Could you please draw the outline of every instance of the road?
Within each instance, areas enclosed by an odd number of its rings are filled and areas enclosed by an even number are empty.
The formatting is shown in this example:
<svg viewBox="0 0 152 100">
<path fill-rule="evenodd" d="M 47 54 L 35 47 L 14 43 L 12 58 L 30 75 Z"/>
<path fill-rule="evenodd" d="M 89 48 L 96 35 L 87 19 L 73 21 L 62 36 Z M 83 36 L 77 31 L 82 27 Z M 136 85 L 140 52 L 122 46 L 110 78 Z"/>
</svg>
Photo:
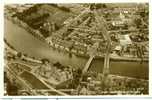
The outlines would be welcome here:
<svg viewBox="0 0 152 100">
<path fill-rule="evenodd" d="M 11 70 L 7 65 L 7 69 L 10 73 L 11 71 L 11 73 L 15 79 L 18 79 L 20 83 L 25 83 L 22 85 L 26 86 L 27 89 L 25 90 L 28 91 L 32 92 L 33 95 L 38 95 L 34 92 L 36 91 L 30 91 L 34 89 L 35 90 L 39 89 L 38 90 L 42 89 L 45 90 L 43 89 L 47 90 L 51 91 L 49 90 L 53 91 L 58 95 L 68 95 L 64 93 L 58 90 L 57 90 L 51 86 L 46 84 L 43 80 L 38 77 L 35 76 L 32 72 L 28 72 L 27 70 L 22 67 L 19 67 L 24 70 L 22 73 L 18 75 L 13 72 L 13 70 Z M 24 63 L 23 65 L 28 67 L 33 68 L 33 66 L 28 65 Z M 12 62 L 9 64 L 13 63 L 17 63 L 19 62 L 13 61 L 15 62 Z M 22 63 L 20 63 L 18 64 L 22 65 Z"/>
<path fill-rule="evenodd" d="M 96 17 L 95 16 L 97 23 L 97 28 L 102 31 L 102 34 L 107 42 L 106 53 L 105 54 L 104 63 L 103 74 L 105 74 L 109 73 L 109 64 L 110 54 L 111 40 L 109 34 L 107 30 L 107 27 L 105 19 L 104 20 L 103 16 L 99 16 L 97 11 L 94 11 L 94 13 Z"/>
</svg>

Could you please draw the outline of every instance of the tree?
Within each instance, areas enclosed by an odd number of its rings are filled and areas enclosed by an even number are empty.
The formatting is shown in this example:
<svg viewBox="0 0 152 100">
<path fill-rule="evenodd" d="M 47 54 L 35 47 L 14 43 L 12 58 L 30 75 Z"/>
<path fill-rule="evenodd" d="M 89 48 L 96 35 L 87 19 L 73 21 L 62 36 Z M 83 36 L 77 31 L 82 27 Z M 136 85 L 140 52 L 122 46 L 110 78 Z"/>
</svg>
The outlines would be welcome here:
<svg viewBox="0 0 152 100">
<path fill-rule="evenodd" d="M 95 4 L 90 4 L 90 10 L 98 9 L 107 8 L 107 5 L 105 4 L 99 4 L 93 3 Z"/>
<path fill-rule="evenodd" d="M 62 6 L 63 7 L 59 7 L 60 9 L 66 12 L 70 12 L 70 9 Z"/>
<path fill-rule="evenodd" d="M 45 64 L 47 61 L 49 63 L 50 62 L 49 59 L 45 58 L 44 58 L 40 60 L 43 62 L 41 63 Z"/>
<path fill-rule="evenodd" d="M 18 58 L 21 58 L 22 57 L 22 53 L 20 52 L 18 52 L 17 55 Z"/>
<path fill-rule="evenodd" d="M 13 80 L 12 84 L 9 79 L 9 81 L 7 83 L 7 91 L 8 95 L 9 95 L 13 96 L 18 95 L 18 90 L 19 90 L 17 85 L 16 80 Z"/>
<path fill-rule="evenodd" d="M 142 24 L 142 22 L 140 18 L 138 18 L 134 20 L 134 22 L 137 28 L 141 28 L 140 27 Z"/>
<path fill-rule="evenodd" d="M 41 28 L 40 31 L 41 33 L 45 38 L 49 36 L 49 31 L 43 28 Z"/>
</svg>

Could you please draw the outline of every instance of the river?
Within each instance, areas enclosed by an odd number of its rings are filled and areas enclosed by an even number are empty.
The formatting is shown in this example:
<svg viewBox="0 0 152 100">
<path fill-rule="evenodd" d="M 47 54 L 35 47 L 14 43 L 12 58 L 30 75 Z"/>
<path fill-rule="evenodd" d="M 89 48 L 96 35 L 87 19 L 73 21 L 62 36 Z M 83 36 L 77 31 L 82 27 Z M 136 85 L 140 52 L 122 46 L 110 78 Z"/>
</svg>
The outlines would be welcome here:
<svg viewBox="0 0 152 100">
<path fill-rule="evenodd" d="M 78 67 L 83 68 L 85 65 L 88 59 L 88 58 L 79 57 L 74 55 L 73 54 L 71 58 L 69 55 L 69 54 L 52 48 L 46 43 L 41 41 L 30 34 L 24 29 L 15 24 L 10 21 L 6 19 L 5 18 L 4 26 L 5 30 L 4 28 L 5 33 L 4 36 L 8 43 L 12 45 L 16 50 L 26 54 L 29 56 L 41 59 L 44 58 L 48 58 L 51 62 L 55 62 L 58 61 L 63 64 L 65 65 L 69 65 L 73 67 Z M 138 62 L 115 61 L 111 61 L 110 64 L 110 73 L 112 74 L 126 76 L 140 78 L 144 79 L 148 79 L 149 73 L 149 67 L 148 62 L 144 62 L 141 64 Z M 94 61 L 93 59 L 91 66 L 89 70 L 95 71 L 98 72 L 102 72 L 103 68 L 103 63 L 104 63 L 103 59 L 95 59 Z"/>
</svg>

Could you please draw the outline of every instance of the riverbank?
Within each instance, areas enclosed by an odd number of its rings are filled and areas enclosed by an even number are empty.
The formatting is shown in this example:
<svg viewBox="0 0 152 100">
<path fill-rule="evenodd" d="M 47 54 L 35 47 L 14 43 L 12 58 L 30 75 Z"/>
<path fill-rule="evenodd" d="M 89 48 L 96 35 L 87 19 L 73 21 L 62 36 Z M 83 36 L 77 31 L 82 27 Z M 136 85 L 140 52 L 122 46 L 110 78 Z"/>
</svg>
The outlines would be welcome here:
<svg viewBox="0 0 152 100">
<path fill-rule="evenodd" d="M 32 63 L 42 64 L 42 61 L 37 59 L 33 59 L 32 57 L 28 57 L 23 55 L 21 58 L 21 60 L 25 61 L 34 62 Z M 14 53 L 12 54 L 17 55 L 18 51 L 17 52 L 14 48 L 13 49 L 11 45 L 8 45 L 10 44 L 5 42 L 5 48 L 8 48 L 6 49 L 10 51 L 8 52 Z M 117 77 L 124 78 L 124 76 L 122 76 L 110 74 L 110 77 Z M 125 76 L 125 78 L 131 79 L 135 79 L 137 78 L 129 77 Z M 140 79 L 138 80 L 144 81 L 144 79 Z M 6 39 L 5 41 L 7 41 Z M 11 47 L 10 48 L 10 46 L 11 46 Z M 27 65 L 26 64 L 26 66 L 27 66 Z M 146 79 L 146 81 L 147 81 L 147 80 Z"/>
<path fill-rule="evenodd" d="M 51 47 L 46 43 L 33 36 L 24 29 L 15 24 L 14 24 L 10 21 L 6 19 L 5 20 L 5 32 L 4 36 L 8 41 L 16 50 L 28 55 L 30 57 L 39 58 L 40 60 L 44 58 L 46 58 L 53 62 L 53 63 L 58 62 L 63 65 L 68 66 L 70 66 L 74 68 L 81 68 L 83 69 L 88 59 L 88 57 L 83 57 L 72 55 L 70 58 L 69 53 L 68 53 L 58 49 L 54 49 Z M 142 64 L 139 62 L 119 61 L 110 61 L 110 73 L 116 75 L 133 77 L 137 78 L 148 79 L 148 70 L 149 72 L 148 64 L 147 62 L 143 62 Z M 102 73 L 104 57 L 103 59 L 99 58 L 101 59 L 94 59 L 91 65 L 90 66 L 89 71 L 94 71 L 98 73 Z M 137 70 L 138 68 L 138 72 Z"/>
<path fill-rule="evenodd" d="M 91 82 L 87 81 L 85 83 L 84 79 L 80 86 L 83 88 L 83 87 L 85 84 L 89 87 L 87 89 L 89 94 L 86 95 L 108 95 L 108 93 L 115 95 L 119 95 L 117 94 L 122 93 L 122 95 L 128 94 L 133 95 L 138 95 L 142 93 L 143 94 L 148 94 L 148 82 L 150 82 L 146 80 L 133 78 L 120 76 L 112 75 L 110 74 L 108 77 L 108 83 L 103 90 L 103 87 L 102 89 L 100 82 L 101 84 L 101 78 L 102 74 L 99 74 L 97 75 L 93 73 L 91 75 L 91 72 L 88 79 L 92 79 L 89 81 Z M 72 95 L 82 95 L 80 94 L 79 94 L 79 90 L 75 89 L 72 89 L 66 86 L 69 86 L 69 83 L 65 82 L 58 85 L 52 90 L 45 89 L 45 85 L 47 86 L 50 87 L 44 83 L 45 80 L 41 80 L 42 81 L 40 83 L 36 85 L 36 86 L 32 84 L 34 80 L 34 82 L 36 82 L 41 81 L 39 80 L 36 79 L 42 79 L 35 75 L 30 74 L 30 73 L 25 72 L 18 75 L 20 76 L 24 78 L 25 78 L 26 82 L 29 82 L 34 88 L 34 90 L 36 89 L 39 91 L 34 91 L 36 92 L 45 90 L 46 91 L 45 93 L 50 91 L 54 91 L 54 89 L 56 93 L 61 94 L 62 90 L 68 90 L 63 92 L 65 93 L 68 92 L 67 94 Z M 9 66 L 13 68 L 12 71 L 14 70 L 17 71 L 13 65 L 13 64 Z M 22 69 L 25 67 L 21 65 L 20 64 L 20 68 Z M 34 79 L 33 79 L 29 76 L 32 76 Z M 44 86 L 41 86 L 43 82 Z M 34 92 L 32 88 L 32 91 L 30 92 Z M 132 91 L 133 92 L 128 92 L 128 91 Z M 45 95 L 49 95 L 47 94 L 42 94 Z M 28 90 L 24 90 L 22 91 L 26 91 Z M 14 65 L 17 64 L 16 62 Z M 70 91 L 73 90 L 75 91 Z M 53 94 L 48 94 L 51 95 Z M 110 87 L 110 91 L 109 89 Z M 60 91 L 61 89 L 61 93 Z"/>
<path fill-rule="evenodd" d="M 34 59 L 29 57 L 25 57 L 23 54 L 20 59 L 23 62 L 17 61 L 13 61 L 15 60 L 7 61 L 9 62 L 5 65 L 9 64 L 7 65 L 11 64 L 15 64 L 10 67 L 14 68 L 11 70 L 13 73 L 16 73 L 20 75 L 15 77 L 19 77 L 21 81 L 22 80 L 23 82 L 23 80 L 30 84 L 29 86 L 33 86 L 35 90 L 36 89 L 45 89 L 47 87 L 47 89 L 50 89 L 55 92 L 59 94 L 60 95 L 68 95 L 64 93 L 55 89 L 54 86 L 55 85 L 60 84 L 56 82 L 52 82 L 54 81 L 52 79 L 51 81 L 45 78 L 39 74 L 37 73 L 35 73 L 35 69 L 37 69 L 39 65 L 40 66 L 42 65 L 42 61 L 40 60 Z M 13 54 L 13 55 L 17 56 L 18 52 L 19 51 L 17 51 L 8 43 L 6 43 L 7 39 L 6 41 L 5 39 L 5 47 L 7 51 L 8 54 L 8 52 Z M 24 73 L 20 72 L 22 70 L 16 69 L 15 70 L 15 66 L 13 66 L 17 64 L 17 65 L 22 67 L 20 68 L 25 71 L 23 72 Z M 36 65 L 32 66 L 28 64 L 29 62 L 33 63 L 37 63 Z M 32 83 L 31 85 L 32 82 L 36 82 L 40 83 L 35 86 Z M 16 71 L 20 71 L 18 72 L 16 72 Z M 39 72 L 42 73 L 44 72 Z M 29 90 L 24 90 L 27 91 Z M 45 88 L 43 88 L 44 86 Z M 24 79 L 21 79 L 22 78 Z"/>
<path fill-rule="evenodd" d="M 85 84 L 88 84 L 89 90 L 88 90 L 91 96 L 92 95 L 95 93 L 99 95 L 107 95 L 107 93 L 113 93 L 111 94 L 116 95 L 120 93 L 120 91 L 122 91 L 122 95 L 125 94 L 133 94 L 131 93 L 135 92 L 134 95 L 137 95 L 141 93 L 147 94 L 147 86 L 149 85 L 147 85 L 149 81 L 148 80 L 132 78 L 131 77 L 127 77 L 115 75 L 110 74 L 108 77 L 109 81 L 108 86 L 112 86 L 110 87 L 108 87 L 111 91 L 108 92 L 107 90 L 102 90 L 104 89 L 100 88 L 100 92 L 98 91 L 97 91 L 100 86 L 99 83 L 100 85 L 101 79 L 100 81 L 102 74 L 98 74 L 97 76 L 93 75 L 96 73 L 90 73 L 89 76 L 92 80 L 91 79 L 91 83 L 87 82 Z M 58 85 L 54 87 L 56 88 L 55 89 L 60 90 L 58 91 L 63 90 L 71 90 L 68 88 L 69 89 L 65 88 L 62 87 L 58 88 L 56 87 L 59 87 L 59 85 Z M 28 76 L 24 75 L 21 74 L 22 77 L 26 77 L 24 78 L 30 83 L 32 82 L 28 81 L 32 79 Z M 81 95 L 76 93 L 78 93 L 77 89 L 75 93 L 69 91 L 70 93 L 70 95 Z M 33 75 L 35 76 L 31 76 L 33 77 L 37 76 L 38 79 L 42 79 L 41 81 L 43 82 L 47 80 L 45 80 L 36 75 Z M 21 68 L 26 68 L 23 66 L 27 66 L 27 65 L 22 64 Z M 16 70 L 15 70 L 15 66 L 13 67 L 12 65 L 13 70 L 18 71 Z M 65 84 L 61 86 L 66 86 L 68 85 L 68 83 L 65 85 Z M 93 86 L 95 85 L 94 89 L 92 88 L 92 84 Z M 126 91 L 130 90 L 133 92 L 128 92 Z M 38 85 L 35 87 L 39 87 L 39 85 Z M 131 86 L 128 84 L 132 84 Z M 42 88 L 42 90 L 46 90 L 44 89 Z M 84 83 L 83 81 L 82 84 L 84 84 Z M 47 86 L 49 85 L 44 84 Z M 18 63 L 16 64 L 21 64 L 19 63 Z M 137 86 L 135 85 L 136 83 L 137 85 Z M 121 83 L 121 87 L 120 85 Z M 38 90 L 40 90 L 39 88 Z M 116 84 L 113 84 L 114 83 Z M 135 89 L 132 89 L 133 88 Z M 118 90 L 119 89 L 121 90 Z M 47 90 L 46 91 L 47 93 Z"/>
<path fill-rule="evenodd" d="M 35 30 L 33 29 L 24 22 L 20 20 L 16 17 L 15 18 L 8 16 L 5 15 L 5 19 L 6 18 L 11 21 L 15 24 L 19 26 L 20 27 L 21 27 L 30 33 L 35 37 L 39 39 L 40 40 L 45 41 L 45 39 L 42 35 L 38 30 Z"/>
<path fill-rule="evenodd" d="M 18 55 L 16 54 L 20 53 L 7 42 L 6 41 L 8 40 L 3 39 L 5 40 L 5 47 L 8 51 L 9 52 L 16 56 Z M 34 59 L 31 57 L 25 56 L 24 53 L 21 57 L 21 59 L 27 61 L 35 63 L 37 63 L 41 64 L 43 62 L 41 60 L 35 59 Z"/>
<path fill-rule="evenodd" d="M 89 58 L 89 54 L 86 52 L 81 51 L 73 49 L 71 49 L 67 47 L 57 44 L 50 40 L 45 39 L 41 34 L 39 31 L 35 30 L 34 30 L 27 25 L 27 24 L 22 21 L 18 20 L 20 19 L 15 18 L 15 19 L 11 17 L 7 16 L 7 19 L 11 20 L 12 22 L 18 25 L 26 30 L 30 33 L 35 37 L 38 38 L 38 39 L 43 41 L 49 44 L 51 48 L 57 49 L 62 52 L 66 52 L 69 53 L 69 56 L 73 54 L 77 56 L 82 57 Z M 149 60 L 148 58 L 144 58 L 130 57 L 125 57 L 110 55 L 110 60 L 115 61 L 127 61 L 131 62 L 129 61 L 136 62 L 148 62 Z M 97 59 L 104 59 L 104 55 L 98 55 L 94 58 Z"/>
<path fill-rule="evenodd" d="M 147 88 L 148 80 L 140 79 L 133 78 L 129 77 L 127 77 L 116 75 L 109 74 L 109 80 L 113 80 L 111 81 L 107 84 L 112 85 L 110 89 L 111 89 L 112 92 L 114 92 L 113 95 L 116 95 L 121 92 L 118 92 L 122 90 L 123 91 L 125 92 L 122 93 L 126 94 L 129 89 L 130 91 L 133 87 L 134 88 L 137 90 L 132 90 L 133 91 L 136 93 L 137 91 L 137 94 L 134 95 L 137 95 L 141 93 L 147 94 Z M 90 88 L 88 91 L 91 91 L 90 96 L 92 93 L 92 96 L 94 92 L 99 95 L 107 95 L 106 92 L 107 94 L 106 90 L 102 90 L 102 87 L 99 93 L 98 89 L 99 91 L 98 87 L 94 87 L 93 91 L 92 88 L 92 84 Z M 98 81 L 94 80 L 94 78 L 92 78 L 93 80 L 92 79 L 93 83 L 93 84 L 97 84 L 101 82 L 100 78 L 100 76 Z M 72 93 L 74 94 L 71 93 L 71 95 L 81 95 L 76 93 L 78 92 L 74 93 L 76 94 Z M 121 86 L 118 84 L 121 84 L 120 82 L 124 82 L 122 84 Z M 138 89 L 142 88 L 141 89 L 143 90 L 139 90 L 138 92 Z M 93 75 L 91 75 L 91 77 L 95 76 Z M 125 88 L 125 91 L 123 89 L 121 88 Z M 115 85 L 113 84 L 114 82 L 115 84 Z M 143 84 L 144 86 L 144 88 L 143 88 Z M 103 75 L 98 75 L 101 76 Z M 88 85 L 90 84 L 89 82 Z M 132 84 L 131 86 L 129 85 Z M 137 84 L 138 86 L 135 85 Z M 120 90 L 118 91 L 119 88 Z M 146 83 L 144 84 L 142 83 Z M 63 89 L 65 89 L 64 87 Z M 26 78 L 27 80 L 27 77 Z M 67 84 L 66 85 L 67 87 Z"/>
<path fill-rule="evenodd" d="M 72 50 L 74 49 L 70 50 L 67 48 L 63 46 L 56 44 L 51 41 L 49 41 L 48 44 L 52 47 L 56 49 L 57 49 L 61 50 L 65 52 L 65 51 L 69 53 L 71 53 L 75 55 L 80 57 L 84 57 L 89 59 L 89 54 L 83 53 L 85 52 L 80 52 L 76 50 Z M 110 60 L 113 61 L 126 61 L 131 62 L 129 61 L 136 62 L 147 62 L 150 60 L 148 58 L 144 58 L 130 57 L 125 57 L 117 56 L 110 54 Z M 96 55 L 94 59 L 104 59 L 105 56 L 103 55 Z"/>
</svg>

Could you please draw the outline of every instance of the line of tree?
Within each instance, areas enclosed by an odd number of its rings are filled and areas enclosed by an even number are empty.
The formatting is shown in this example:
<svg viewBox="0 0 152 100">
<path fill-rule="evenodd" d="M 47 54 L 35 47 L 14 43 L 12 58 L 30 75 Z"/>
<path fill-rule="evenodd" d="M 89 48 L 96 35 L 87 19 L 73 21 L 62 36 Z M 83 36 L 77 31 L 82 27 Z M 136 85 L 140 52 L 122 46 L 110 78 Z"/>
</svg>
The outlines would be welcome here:
<svg viewBox="0 0 152 100">
<path fill-rule="evenodd" d="M 71 10 L 68 8 L 63 6 L 59 6 L 56 4 L 49 4 L 49 5 L 57 8 L 61 10 L 66 12 L 70 12 Z"/>
</svg>

